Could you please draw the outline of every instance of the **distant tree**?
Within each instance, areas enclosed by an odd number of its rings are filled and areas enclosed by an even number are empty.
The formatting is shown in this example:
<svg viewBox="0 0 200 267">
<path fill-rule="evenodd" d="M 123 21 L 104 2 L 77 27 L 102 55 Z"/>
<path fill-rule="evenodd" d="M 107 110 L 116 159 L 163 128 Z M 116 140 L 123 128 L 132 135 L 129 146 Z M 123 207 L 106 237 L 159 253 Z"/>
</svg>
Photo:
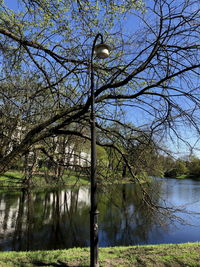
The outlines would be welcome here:
<svg viewBox="0 0 200 267">
<path fill-rule="evenodd" d="M 189 174 L 194 178 L 200 178 L 200 159 L 196 157 L 192 156 L 189 163 L 188 164 Z"/>
<path fill-rule="evenodd" d="M 163 172 L 164 174 L 175 167 L 175 160 L 172 156 L 166 155 L 168 156 L 164 155 L 159 155 L 159 161 L 162 166 Z"/>
<path fill-rule="evenodd" d="M 188 173 L 188 169 L 186 165 L 186 162 L 181 160 L 177 160 L 176 163 L 176 167 L 180 176 L 182 174 L 187 174 Z"/>
<path fill-rule="evenodd" d="M 175 161 L 174 160 L 174 165 L 169 168 L 168 169 L 165 173 L 165 176 L 168 177 L 177 178 L 179 176 L 183 175 L 188 174 L 189 171 L 187 167 L 187 162 L 184 161 L 180 159 L 179 159 Z"/>
</svg>

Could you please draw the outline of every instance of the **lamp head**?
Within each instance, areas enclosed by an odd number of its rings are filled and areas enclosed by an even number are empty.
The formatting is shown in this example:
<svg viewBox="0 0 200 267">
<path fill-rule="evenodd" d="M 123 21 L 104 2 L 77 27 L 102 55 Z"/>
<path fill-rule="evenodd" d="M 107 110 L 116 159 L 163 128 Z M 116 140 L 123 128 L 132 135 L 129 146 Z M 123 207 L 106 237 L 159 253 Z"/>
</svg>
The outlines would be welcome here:
<svg viewBox="0 0 200 267">
<path fill-rule="evenodd" d="M 94 49 L 94 51 L 97 57 L 101 59 L 104 59 L 108 57 L 110 53 L 110 46 L 106 45 L 108 44 L 101 43 L 101 44 L 96 45 Z"/>
</svg>

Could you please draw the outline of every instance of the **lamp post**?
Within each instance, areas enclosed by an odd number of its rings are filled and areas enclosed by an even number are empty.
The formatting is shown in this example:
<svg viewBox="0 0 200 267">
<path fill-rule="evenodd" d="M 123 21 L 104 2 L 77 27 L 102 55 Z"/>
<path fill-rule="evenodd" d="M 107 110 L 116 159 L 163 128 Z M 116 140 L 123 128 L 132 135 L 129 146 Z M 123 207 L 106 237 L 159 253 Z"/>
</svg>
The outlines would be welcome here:
<svg viewBox="0 0 200 267">
<path fill-rule="evenodd" d="M 103 37 L 101 33 L 97 34 L 93 42 L 90 62 L 91 74 L 91 86 L 90 90 L 91 96 L 91 111 L 90 115 L 91 131 L 91 177 L 90 175 L 91 183 L 91 199 L 90 222 L 90 266 L 93 267 L 97 267 L 99 266 L 98 261 L 98 215 L 99 213 L 97 209 L 97 192 L 96 169 L 96 138 L 95 115 L 95 107 L 94 109 L 95 101 L 94 78 L 93 58 L 95 53 L 97 57 L 103 59 L 109 56 L 109 50 L 110 50 L 109 46 L 103 43 Z M 101 43 L 97 45 L 96 44 L 98 38 L 101 38 Z"/>
</svg>

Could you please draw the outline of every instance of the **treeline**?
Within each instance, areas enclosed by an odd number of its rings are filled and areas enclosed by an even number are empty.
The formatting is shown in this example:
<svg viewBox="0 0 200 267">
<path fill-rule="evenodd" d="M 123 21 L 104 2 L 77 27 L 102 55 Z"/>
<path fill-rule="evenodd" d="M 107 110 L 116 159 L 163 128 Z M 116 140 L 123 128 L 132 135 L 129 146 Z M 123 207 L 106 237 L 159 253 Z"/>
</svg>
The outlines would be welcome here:
<svg viewBox="0 0 200 267">
<path fill-rule="evenodd" d="M 186 178 L 199 179 L 200 177 L 200 159 L 194 156 L 193 156 L 188 159 L 180 159 L 174 160 L 171 158 L 166 158 L 165 168 L 164 175 L 165 177 L 176 178 Z"/>
</svg>

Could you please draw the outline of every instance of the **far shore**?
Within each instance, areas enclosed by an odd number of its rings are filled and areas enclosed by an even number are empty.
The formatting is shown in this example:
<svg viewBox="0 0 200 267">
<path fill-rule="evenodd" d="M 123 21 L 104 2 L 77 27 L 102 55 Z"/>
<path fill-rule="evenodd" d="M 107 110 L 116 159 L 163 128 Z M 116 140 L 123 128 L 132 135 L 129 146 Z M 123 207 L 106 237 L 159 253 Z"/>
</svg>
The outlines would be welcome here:
<svg viewBox="0 0 200 267">
<path fill-rule="evenodd" d="M 24 175 L 21 171 L 12 170 L 7 172 L 4 175 L 0 176 L 0 189 L 12 188 L 13 189 L 22 188 L 27 189 L 25 188 L 34 189 L 42 189 L 60 188 L 66 186 L 72 186 L 77 185 L 75 186 L 89 185 L 90 183 L 89 178 L 88 180 L 88 175 L 82 175 L 79 173 L 73 172 L 69 172 L 65 173 L 59 181 L 56 181 L 52 173 L 47 177 L 46 178 L 44 174 L 38 173 L 34 173 L 32 178 L 32 182 L 30 185 L 25 183 L 23 183 Z M 110 179 L 102 181 L 98 181 L 98 184 L 128 184 L 135 183 L 134 179 L 133 178 L 125 177 L 127 178 L 111 179 Z M 160 178 L 167 179 L 191 179 L 196 181 L 200 181 L 200 177 L 194 177 L 186 175 L 180 175 L 182 176 L 174 177 L 162 177 Z M 145 183 L 151 180 L 152 179 L 141 177 L 143 178 L 138 178 L 140 181 L 140 183 Z"/>
</svg>

